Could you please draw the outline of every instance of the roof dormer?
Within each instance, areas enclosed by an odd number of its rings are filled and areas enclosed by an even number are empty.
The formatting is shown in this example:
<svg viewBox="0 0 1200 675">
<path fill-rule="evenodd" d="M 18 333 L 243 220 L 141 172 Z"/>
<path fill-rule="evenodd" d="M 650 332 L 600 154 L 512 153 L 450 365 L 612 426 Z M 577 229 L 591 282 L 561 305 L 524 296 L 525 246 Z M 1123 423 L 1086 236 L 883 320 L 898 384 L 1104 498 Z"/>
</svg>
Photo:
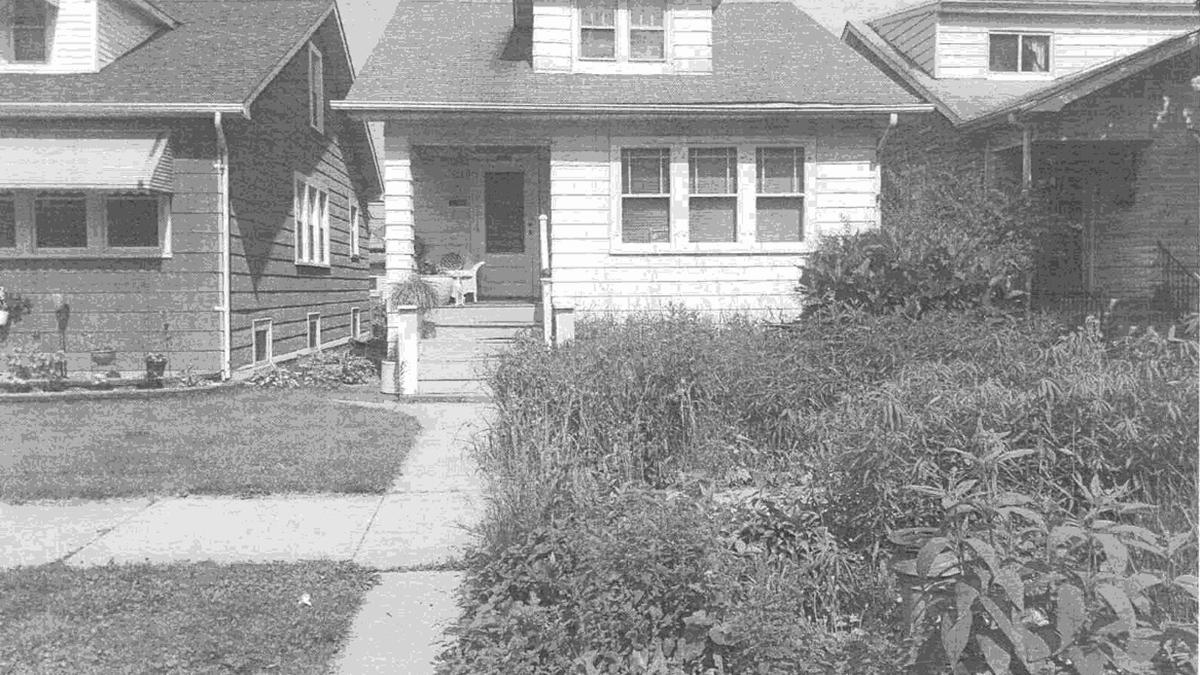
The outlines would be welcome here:
<svg viewBox="0 0 1200 675">
<path fill-rule="evenodd" d="M 79 73 L 96 72 L 112 61 L 136 47 L 162 29 L 178 25 L 176 21 L 146 0 L 0 0 L 0 72 L 61 73 Z"/>
<path fill-rule="evenodd" d="M 712 73 L 712 0 L 532 0 L 532 63 L 535 71 L 610 74 Z"/>
<path fill-rule="evenodd" d="M 1195 28 L 1196 20 L 1193 0 L 943 0 L 922 4 L 867 22 L 883 39 L 925 73 L 939 79 L 1052 80 L 1134 53 L 1158 42 Z"/>
</svg>

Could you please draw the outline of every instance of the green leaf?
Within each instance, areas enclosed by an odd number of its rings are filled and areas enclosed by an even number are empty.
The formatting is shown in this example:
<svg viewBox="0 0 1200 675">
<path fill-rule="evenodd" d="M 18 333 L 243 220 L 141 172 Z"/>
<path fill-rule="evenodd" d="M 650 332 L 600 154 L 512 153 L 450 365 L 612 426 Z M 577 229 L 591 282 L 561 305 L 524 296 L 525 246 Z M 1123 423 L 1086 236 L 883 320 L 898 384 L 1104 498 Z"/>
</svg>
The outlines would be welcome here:
<svg viewBox="0 0 1200 675">
<path fill-rule="evenodd" d="M 1102 545 L 1105 553 L 1105 559 L 1101 565 L 1103 570 L 1117 574 L 1121 574 L 1126 570 L 1129 561 L 1128 550 L 1124 544 L 1114 535 L 1105 533 L 1094 534 L 1095 539 Z"/>
<path fill-rule="evenodd" d="M 1071 647 L 1067 653 L 1076 672 L 1080 675 L 1105 675 L 1105 657 L 1097 651 L 1085 652 L 1078 647 Z"/>
<path fill-rule="evenodd" d="M 990 637 L 984 634 L 976 634 L 976 641 L 983 655 L 988 666 L 992 671 L 994 675 L 1010 675 L 1011 656 Z"/>
<path fill-rule="evenodd" d="M 1022 623 L 1018 622 L 1013 623 L 1014 630 L 1021 635 L 1021 643 L 1025 650 L 1025 655 L 1028 660 L 1032 662 L 1041 661 L 1050 657 L 1051 651 L 1043 639 L 1035 634 L 1026 626 Z"/>
<path fill-rule="evenodd" d="M 1185 574 L 1177 576 L 1173 581 L 1173 584 L 1188 593 L 1194 598 L 1198 598 L 1198 580 L 1196 575 Z"/>
<path fill-rule="evenodd" d="M 1020 611 L 1024 611 L 1024 586 L 1019 573 L 1019 566 L 1015 565 L 1009 565 L 1001 569 L 996 576 L 995 581 L 1004 590 L 1010 601 Z"/>
<path fill-rule="evenodd" d="M 941 623 L 941 631 L 942 641 L 950 666 L 958 663 L 969 638 L 973 620 L 973 612 L 961 612 L 955 621 L 951 622 L 949 613 L 943 615 Z"/>
<path fill-rule="evenodd" d="M 1133 662 L 1137 664 L 1149 664 L 1159 649 L 1158 643 L 1149 640 L 1137 639 L 1130 639 L 1126 645 L 1126 653 Z"/>
<path fill-rule="evenodd" d="M 1063 645 L 1068 645 L 1072 643 L 1086 618 L 1084 601 L 1082 591 L 1076 586 L 1072 584 L 1063 584 L 1057 588 L 1058 595 L 1056 617 L 1056 628 Z"/>
<path fill-rule="evenodd" d="M 1028 508 L 1021 506 L 1004 506 L 997 509 L 999 513 L 1008 516 L 1017 515 L 1039 526 L 1044 529 L 1046 526 L 1046 522 L 1043 516 Z"/>
<path fill-rule="evenodd" d="M 1124 590 L 1112 584 L 1107 583 L 1097 586 L 1097 592 L 1114 611 L 1122 623 L 1126 625 L 1126 630 L 1131 630 L 1136 627 L 1136 615 L 1133 606 Z"/>
<path fill-rule="evenodd" d="M 956 607 L 956 612 L 959 619 L 965 614 L 972 612 L 972 607 L 976 598 L 979 596 L 979 591 L 969 584 L 958 580 L 955 585 Z"/>
<path fill-rule="evenodd" d="M 915 568 L 918 576 L 926 577 L 930 575 L 930 569 L 935 558 L 944 550 L 948 547 L 949 543 L 947 539 L 943 537 L 934 537 L 929 540 L 922 546 L 917 555 Z"/>
<path fill-rule="evenodd" d="M 997 577 L 1000 571 L 998 558 L 995 549 L 988 543 L 980 539 L 972 537 L 965 540 L 965 543 L 971 547 L 987 565 L 993 576 Z"/>
<path fill-rule="evenodd" d="M 1029 670 L 1030 666 L 1021 634 L 1015 629 L 1010 619 L 995 602 L 986 596 L 980 596 L 979 600 L 1013 647 L 1013 651 L 1021 663 Z"/>
</svg>

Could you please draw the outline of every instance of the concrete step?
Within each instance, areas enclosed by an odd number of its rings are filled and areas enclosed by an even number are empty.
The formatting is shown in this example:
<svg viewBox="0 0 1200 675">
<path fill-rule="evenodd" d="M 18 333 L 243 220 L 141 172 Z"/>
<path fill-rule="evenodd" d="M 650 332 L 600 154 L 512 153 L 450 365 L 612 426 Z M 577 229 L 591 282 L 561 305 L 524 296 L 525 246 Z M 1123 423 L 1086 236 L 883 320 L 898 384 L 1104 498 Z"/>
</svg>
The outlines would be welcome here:
<svg viewBox="0 0 1200 675">
<path fill-rule="evenodd" d="M 510 342 L 523 332 L 539 330 L 537 326 L 502 326 L 484 324 L 480 325 L 460 326 L 438 326 L 435 336 L 423 339 L 422 344 L 438 344 L 444 342 L 460 340 L 493 341 L 501 341 Z"/>
<path fill-rule="evenodd" d="M 430 312 L 430 320 L 439 326 L 452 325 L 458 326 L 487 324 L 514 325 L 520 327 L 534 324 L 540 317 L 539 305 L 527 302 L 485 302 L 483 303 L 471 303 L 461 306 L 438 307 Z"/>
<path fill-rule="evenodd" d="M 476 379 L 432 379 L 418 381 L 418 396 L 487 396 L 489 392 L 484 382 Z"/>
</svg>

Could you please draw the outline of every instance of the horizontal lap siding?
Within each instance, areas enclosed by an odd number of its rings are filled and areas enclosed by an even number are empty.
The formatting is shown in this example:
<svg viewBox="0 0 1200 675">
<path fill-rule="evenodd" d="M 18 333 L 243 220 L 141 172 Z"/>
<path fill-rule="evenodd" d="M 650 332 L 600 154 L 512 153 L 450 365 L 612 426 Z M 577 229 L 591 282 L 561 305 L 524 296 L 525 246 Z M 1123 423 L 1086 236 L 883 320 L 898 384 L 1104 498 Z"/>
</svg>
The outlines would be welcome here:
<svg viewBox="0 0 1200 675">
<path fill-rule="evenodd" d="M 155 33 L 161 26 L 122 0 L 98 0 L 98 29 L 97 52 L 98 64 L 101 68 L 145 41 Z"/>
<path fill-rule="evenodd" d="M 262 318 L 272 319 L 275 356 L 307 348 L 307 313 L 318 312 L 322 315 L 322 341 L 327 342 L 348 337 L 352 307 L 368 312 L 370 285 L 366 230 L 361 231 L 361 256 L 351 258 L 349 211 L 353 199 L 365 217 L 369 209 L 362 186 L 355 185 L 337 140 L 348 120 L 326 107 L 324 135 L 309 127 L 307 106 L 308 48 L 301 49 L 260 96 L 252 108 L 250 121 L 238 120 L 229 123 L 231 209 L 233 214 L 231 246 L 232 358 L 234 369 L 252 362 L 252 321 Z M 330 266 L 326 269 L 295 264 L 294 180 L 297 172 L 330 194 Z M 324 58 L 327 100 L 344 95 L 348 79 L 335 70 L 338 37 L 336 26 L 328 21 L 314 39 Z"/>
<path fill-rule="evenodd" d="M 1195 17 L 1164 18 L 1073 17 L 1041 17 L 1030 15 L 1003 20 L 987 17 L 943 16 L 937 31 L 937 78 L 979 78 L 988 76 L 989 32 L 1026 31 L 1052 34 L 1052 68 L 1056 77 L 1061 77 L 1110 60 L 1131 54 L 1159 41 L 1195 28 Z"/>
<path fill-rule="evenodd" d="M 33 313 L 14 326 L 6 340 L 0 341 L 0 352 L 19 346 L 32 346 L 50 352 L 60 347 L 52 296 L 61 293 L 71 309 L 66 340 L 70 372 L 118 370 L 124 372 L 141 372 L 146 352 L 166 351 L 171 372 L 191 367 L 202 373 L 220 370 L 220 314 L 215 308 L 220 305 L 218 216 L 216 210 L 217 177 L 214 167 L 216 154 L 211 121 L 182 124 L 163 120 L 122 123 L 119 128 L 172 129 L 174 175 L 171 219 L 173 256 L 167 259 L 15 260 L 0 258 L 0 286 L 33 299 Z M 118 357 L 112 366 L 93 365 L 90 353 L 109 345 L 115 349 Z M 68 128 L 104 130 L 115 127 L 110 121 L 78 121 Z M 22 123 L 27 128 L 48 128 L 45 124 Z"/>
<path fill-rule="evenodd" d="M 671 37 L 672 63 L 677 72 L 711 73 L 713 69 L 712 58 L 712 4 L 692 0 L 687 2 L 675 2 L 672 9 L 671 22 Z"/>
<path fill-rule="evenodd" d="M 573 8 L 570 2 L 556 2 L 536 1 L 533 8 L 532 49 L 532 64 L 535 71 L 546 72 L 550 71 L 569 72 L 572 66 L 573 20 Z"/>
<path fill-rule="evenodd" d="M 800 300 L 795 291 L 804 257 L 800 254 L 696 254 L 642 255 L 609 253 L 611 225 L 611 134 L 637 135 L 637 126 L 618 129 L 600 129 L 557 138 L 552 142 L 550 176 L 554 294 L 557 301 L 570 301 L 582 312 L 616 312 L 660 310 L 675 304 L 713 313 L 746 312 L 761 316 L 779 316 L 797 312 Z M 877 131 L 832 123 L 811 123 L 794 126 L 760 126 L 745 129 L 749 135 L 807 136 L 816 139 L 805 151 L 814 153 L 816 191 L 808 196 L 815 201 L 816 220 L 805 226 L 812 240 L 816 235 L 876 226 L 878 173 L 872 162 Z M 679 135 L 702 138 L 708 135 L 725 135 L 733 126 L 726 123 L 720 133 L 710 127 L 676 128 Z M 662 126 L 644 130 L 668 136 Z"/>
</svg>

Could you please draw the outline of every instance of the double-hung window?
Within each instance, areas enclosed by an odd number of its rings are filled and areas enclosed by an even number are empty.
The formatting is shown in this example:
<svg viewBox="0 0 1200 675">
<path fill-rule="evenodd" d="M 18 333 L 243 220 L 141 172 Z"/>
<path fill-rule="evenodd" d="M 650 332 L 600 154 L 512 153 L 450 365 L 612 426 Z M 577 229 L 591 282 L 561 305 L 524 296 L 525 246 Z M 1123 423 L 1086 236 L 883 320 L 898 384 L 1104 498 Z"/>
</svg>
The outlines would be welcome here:
<svg viewBox="0 0 1200 675">
<path fill-rule="evenodd" d="M 628 243 L 662 243 L 670 241 L 671 164 L 670 166 L 670 148 L 637 148 L 621 150 L 621 240 Z"/>
<path fill-rule="evenodd" d="M 797 252 L 803 250 L 806 241 L 805 222 L 816 206 L 808 201 L 811 188 L 804 143 L 792 138 L 776 144 L 770 140 L 721 143 L 721 139 L 680 140 L 661 147 L 622 147 L 619 139 L 613 152 L 613 190 L 621 192 L 613 204 L 614 228 L 612 238 L 614 252 Z"/>
<path fill-rule="evenodd" d="M 295 181 L 294 211 L 295 217 L 295 263 L 305 265 L 328 266 L 330 262 L 330 228 L 329 193 L 298 176 Z"/>
<path fill-rule="evenodd" d="M 756 182 L 755 186 L 756 242 L 798 242 L 804 238 L 804 149 L 800 147 L 758 147 L 755 158 Z"/>
<path fill-rule="evenodd" d="M 11 28 L 13 61 L 19 63 L 45 63 L 47 59 L 47 27 L 50 8 L 45 0 L 12 0 Z"/>
<path fill-rule="evenodd" d="M 310 125 L 319 132 L 324 132 L 325 101 L 323 71 L 323 56 L 317 47 L 309 42 L 308 49 L 308 113 Z"/>
<path fill-rule="evenodd" d="M 996 73 L 1049 73 L 1051 69 L 1050 36 L 1018 33 L 991 33 L 989 37 L 989 71 Z"/>
<path fill-rule="evenodd" d="M 580 0 L 578 16 L 579 32 L 578 55 L 580 59 L 625 62 L 662 62 L 666 61 L 667 39 L 667 14 L 665 0 Z"/>
<path fill-rule="evenodd" d="M 733 242 L 737 241 L 738 203 L 737 148 L 733 147 L 693 147 L 688 150 L 689 187 L 688 202 L 688 241 L 693 242 Z"/>
</svg>

